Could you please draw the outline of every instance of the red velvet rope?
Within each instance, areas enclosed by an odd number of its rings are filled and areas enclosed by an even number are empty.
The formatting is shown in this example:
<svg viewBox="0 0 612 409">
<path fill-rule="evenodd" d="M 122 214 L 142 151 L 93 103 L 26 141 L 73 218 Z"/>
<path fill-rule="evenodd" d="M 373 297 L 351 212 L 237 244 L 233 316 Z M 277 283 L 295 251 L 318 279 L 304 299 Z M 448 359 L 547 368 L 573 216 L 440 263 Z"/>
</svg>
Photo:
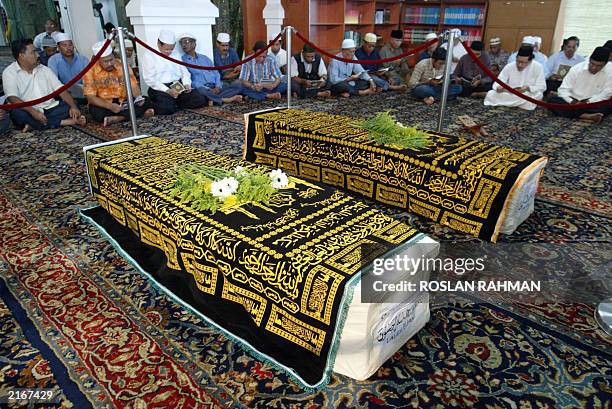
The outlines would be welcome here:
<svg viewBox="0 0 612 409">
<path fill-rule="evenodd" d="M 572 110 L 596 108 L 608 105 L 612 103 L 612 99 L 591 103 L 562 104 L 558 103 L 550 103 L 532 98 L 516 90 L 507 84 L 498 79 L 490 70 L 490 69 L 483 64 L 465 41 L 462 43 L 470 56 L 479 67 L 494 81 L 511 93 L 521 98 L 540 106 L 551 109 Z"/>
<path fill-rule="evenodd" d="M 246 63 L 260 55 L 268 50 L 277 40 L 281 38 L 283 32 L 281 32 L 272 40 L 268 44 L 265 48 L 238 62 L 222 66 L 203 66 L 187 63 L 183 61 L 174 59 L 174 58 L 165 55 L 144 42 L 137 37 L 133 37 L 134 41 L 155 54 L 170 61 L 183 66 L 196 69 L 207 70 L 225 70 L 231 68 L 233 68 Z"/>
<path fill-rule="evenodd" d="M 96 55 L 92 59 L 89 63 L 80 73 L 67 83 L 62 86 L 52 93 L 44 97 L 39 98 L 35 100 L 28 101 L 12 104 L 0 105 L 0 109 L 14 109 L 32 106 L 36 105 L 56 97 L 62 93 L 67 90 L 75 84 L 97 63 L 105 51 L 111 43 L 111 39 L 107 39 L 104 45 Z"/>
<path fill-rule="evenodd" d="M 301 35 L 300 33 L 296 31 L 297 37 L 310 46 L 318 52 L 330 58 L 338 60 L 346 63 L 365 64 L 381 64 L 401 59 L 417 53 L 423 51 L 431 45 L 438 41 L 438 39 L 433 39 L 415 48 L 397 56 L 384 59 L 370 60 L 364 60 L 348 59 L 339 57 L 324 50 L 320 48 Z"/>
</svg>

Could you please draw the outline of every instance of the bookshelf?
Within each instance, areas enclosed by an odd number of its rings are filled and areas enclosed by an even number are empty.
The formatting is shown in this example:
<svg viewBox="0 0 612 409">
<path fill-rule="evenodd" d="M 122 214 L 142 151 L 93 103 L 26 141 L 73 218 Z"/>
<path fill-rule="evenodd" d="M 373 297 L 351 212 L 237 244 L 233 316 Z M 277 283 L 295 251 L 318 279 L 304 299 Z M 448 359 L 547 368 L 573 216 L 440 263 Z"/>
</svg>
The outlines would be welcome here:
<svg viewBox="0 0 612 409">
<path fill-rule="evenodd" d="M 463 38 L 469 43 L 476 40 L 482 40 L 484 36 L 486 18 L 488 5 L 488 1 L 484 0 L 479 1 L 443 0 L 433 1 L 422 0 L 418 1 L 405 1 L 401 18 L 401 26 L 404 33 L 404 45 L 410 48 L 425 42 L 425 36 L 431 32 L 439 32 L 456 27 L 461 30 Z"/>
<path fill-rule="evenodd" d="M 286 13 L 284 25 L 291 25 L 320 47 L 331 53 L 339 53 L 343 38 L 355 38 L 358 48 L 364 35 L 369 32 L 376 33 L 382 40 L 381 45 L 389 39 L 392 30 L 401 29 L 404 33 L 404 47 L 411 48 L 424 42 L 425 35 L 431 31 L 439 32 L 446 29 L 458 27 L 469 42 L 484 38 L 485 24 L 489 2 L 493 0 L 317 0 L 280 0 Z M 262 37 L 265 30 L 262 19 L 248 16 L 261 16 L 261 11 L 265 5 L 265 0 L 242 0 L 244 23 L 245 41 L 249 44 Z M 294 49 L 300 49 L 304 44 L 295 38 Z"/>
</svg>

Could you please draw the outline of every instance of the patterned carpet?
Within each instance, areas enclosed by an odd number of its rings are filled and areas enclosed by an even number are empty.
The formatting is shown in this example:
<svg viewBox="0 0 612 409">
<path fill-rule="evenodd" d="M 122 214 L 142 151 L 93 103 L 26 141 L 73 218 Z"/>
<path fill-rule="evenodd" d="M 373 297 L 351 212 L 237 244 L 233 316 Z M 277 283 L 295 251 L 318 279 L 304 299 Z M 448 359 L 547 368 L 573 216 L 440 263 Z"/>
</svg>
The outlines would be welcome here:
<svg viewBox="0 0 612 409">
<path fill-rule="evenodd" d="M 612 404 L 612 339 L 599 330 L 593 318 L 593 303 L 536 304 L 520 300 L 495 299 L 493 304 L 461 297 L 432 305 L 432 320 L 371 378 L 361 383 L 335 374 L 327 389 L 313 394 L 296 387 L 283 373 L 246 355 L 240 348 L 204 325 L 199 319 L 182 309 L 129 266 L 94 229 L 77 217 L 76 208 L 91 205 L 82 158 L 82 146 L 130 133 L 129 125 L 123 124 L 107 129 L 91 127 L 23 134 L 14 132 L 0 139 L 0 323 L 0 394 L 17 387 L 44 387 L 61 389 L 62 407 L 240 407 L 277 408 L 386 407 L 438 408 L 455 407 L 502 408 L 609 408 Z M 585 247 L 610 244 L 610 118 L 597 126 L 550 117 L 545 111 L 525 112 L 484 108 L 475 100 L 461 100 L 448 105 L 448 130 L 459 132 L 456 116 L 467 112 L 479 122 L 485 122 L 494 142 L 550 156 L 534 214 L 511 236 L 501 236 L 500 251 L 513 252 L 512 257 L 550 260 L 548 270 L 536 270 L 552 283 L 564 281 L 567 260 L 588 264 Z M 240 114 L 276 104 L 268 102 L 200 110 L 139 122 L 139 131 L 235 156 L 241 155 L 244 133 Z M 309 108 L 359 116 L 394 107 L 401 122 L 435 127 L 437 109 L 408 100 L 404 95 L 377 95 L 366 98 L 309 102 Z M 480 242 L 408 214 L 385 208 L 388 213 L 411 223 L 440 241 Z M 605 293 L 612 283 L 609 271 L 583 270 L 591 273 L 571 278 L 585 288 L 599 286 Z M 562 245 L 563 254 L 534 254 L 532 244 L 546 241 Z M 611 253 L 603 251 L 600 257 L 609 264 Z"/>
</svg>

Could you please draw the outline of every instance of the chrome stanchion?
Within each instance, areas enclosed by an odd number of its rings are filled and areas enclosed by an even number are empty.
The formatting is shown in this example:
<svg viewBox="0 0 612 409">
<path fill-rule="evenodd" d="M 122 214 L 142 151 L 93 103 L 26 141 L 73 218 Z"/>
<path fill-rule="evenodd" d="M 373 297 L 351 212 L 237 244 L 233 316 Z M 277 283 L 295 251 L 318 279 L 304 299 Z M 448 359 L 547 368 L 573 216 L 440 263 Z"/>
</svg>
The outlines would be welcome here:
<svg viewBox="0 0 612 409">
<path fill-rule="evenodd" d="M 452 65 L 453 54 L 454 38 L 454 32 L 450 29 L 446 34 L 448 43 L 447 50 L 447 54 L 446 58 L 444 80 L 442 84 L 442 98 L 440 102 L 440 109 L 438 121 L 437 131 L 442 132 L 447 101 L 450 84 L 450 72 Z"/>
<path fill-rule="evenodd" d="M 126 92 L 128 105 L 129 110 L 133 136 L 137 136 L 138 134 L 135 109 L 130 77 L 130 73 L 129 69 L 127 56 L 125 48 L 124 39 L 124 30 L 127 34 L 127 28 L 118 27 L 116 30 L 118 39 L 121 58 L 124 80 L 126 88 Z"/>
<path fill-rule="evenodd" d="M 285 35 L 287 51 L 287 108 L 291 108 L 291 98 L 292 94 L 291 83 L 291 68 L 292 46 L 292 26 L 286 26 L 285 29 Z"/>
<path fill-rule="evenodd" d="M 600 303 L 595 311 L 595 318 L 601 329 L 605 332 L 612 337 L 612 298 L 608 298 Z"/>
</svg>

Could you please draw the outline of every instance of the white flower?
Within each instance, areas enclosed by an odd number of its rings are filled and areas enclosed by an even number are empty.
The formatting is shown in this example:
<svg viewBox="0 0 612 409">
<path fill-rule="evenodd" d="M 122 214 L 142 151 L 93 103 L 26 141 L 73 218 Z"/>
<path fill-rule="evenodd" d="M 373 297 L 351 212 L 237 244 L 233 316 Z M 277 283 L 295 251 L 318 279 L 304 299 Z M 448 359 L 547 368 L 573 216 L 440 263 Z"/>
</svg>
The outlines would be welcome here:
<svg viewBox="0 0 612 409">
<path fill-rule="evenodd" d="M 277 169 L 270 172 L 269 176 L 271 180 L 272 187 L 275 189 L 283 189 L 287 187 L 289 182 L 288 177 L 282 170 L 278 169 Z"/>
<path fill-rule="evenodd" d="M 215 197 L 222 199 L 222 200 L 236 192 L 237 188 L 238 190 L 239 182 L 235 178 L 231 177 L 227 177 L 221 180 L 213 182 L 211 186 L 211 194 Z"/>
<path fill-rule="evenodd" d="M 234 170 L 234 173 L 238 176 L 242 175 L 247 173 L 246 169 L 242 166 L 236 166 Z"/>
</svg>

